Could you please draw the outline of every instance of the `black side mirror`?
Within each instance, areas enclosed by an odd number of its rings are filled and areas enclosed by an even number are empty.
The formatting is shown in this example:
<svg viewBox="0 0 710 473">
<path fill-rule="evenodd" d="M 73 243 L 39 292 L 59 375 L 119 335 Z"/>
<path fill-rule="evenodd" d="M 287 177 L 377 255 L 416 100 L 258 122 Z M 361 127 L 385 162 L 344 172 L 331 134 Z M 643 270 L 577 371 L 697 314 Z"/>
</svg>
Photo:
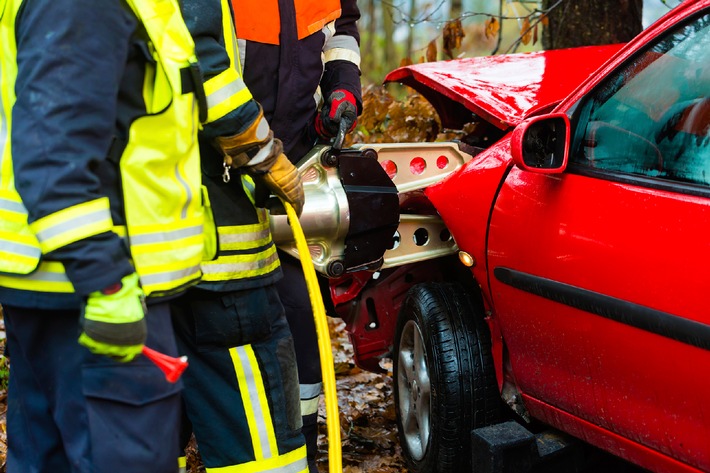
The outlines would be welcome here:
<svg viewBox="0 0 710 473">
<path fill-rule="evenodd" d="M 564 113 L 555 113 L 534 117 L 524 121 L 516 127 L 511 138 L 511 151 L 514 163 L 520 168 L 527 171 L 549 173 L 560 173 L 564 171 L 567 165 L 570 136 L 570 125 L 569 118 Z"/>
</svg>

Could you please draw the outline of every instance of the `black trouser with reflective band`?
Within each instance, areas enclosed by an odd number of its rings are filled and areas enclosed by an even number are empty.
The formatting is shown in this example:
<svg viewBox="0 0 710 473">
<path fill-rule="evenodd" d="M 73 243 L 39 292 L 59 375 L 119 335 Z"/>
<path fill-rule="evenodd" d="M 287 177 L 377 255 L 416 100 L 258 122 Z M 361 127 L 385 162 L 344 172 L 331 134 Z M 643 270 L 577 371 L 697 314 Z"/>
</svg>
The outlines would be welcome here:
<svg viewBox="0 0 710 473">
<path fill-rule="evenodd" d="M 77 343 L 79 332 L 79 311 L 65 310 L 39 310 L 4 306 L 8 353 L 11 363 L 7 418 L 8 446 L 7 473 L 51 472 L 56 473 L 113 473 L 120 471 L 135 473 L 175 473 L 177 469 L 178 435 L 181 384 L 168 384 L 163 373 L 143 356 L 127 364 L 115 362 L 106 357 L 93 355 Z M 149 333 L 147 345 L 171 356 L 177 355 L 167 303 L 149 306 L 147 318 Z"/>
<path fill-rule="evenodd" d="M 317 335 L 312 307 L 300 261 L 286 254 L 279 252 L 284 277 L 276 285 L 285 310 L 287 319 L 294 338 L 300 386 L 300 395 L 303 426 L 303 433 L 306 440 L 310 473 L 317 473 L 316 459 L 317 455 L 318 423 L 318 404 L 320 395 L 322 391 L 322 376 Z M 323 297 L 330 297 L 327 293 Z"/>
<path fill-rule="evenodd" d="M 244 464 L 250 472 L 304 471 L 306 464 L 304 441 L 300 431 L 301 424 L 298 394 L 298 384 L 293 341 L 274 285 L 263 288 L 223 293 L 192 289 L 173 305 L 174 321 L 180 353 L 189 357 L 189 366 L 182 377 L 186 387 L 183 394 L 189 424 L 182 428 L 183 446 L 189 439 L 190 433 L 194 432 L 202 460 L 207 470 Z"/>
</svg>

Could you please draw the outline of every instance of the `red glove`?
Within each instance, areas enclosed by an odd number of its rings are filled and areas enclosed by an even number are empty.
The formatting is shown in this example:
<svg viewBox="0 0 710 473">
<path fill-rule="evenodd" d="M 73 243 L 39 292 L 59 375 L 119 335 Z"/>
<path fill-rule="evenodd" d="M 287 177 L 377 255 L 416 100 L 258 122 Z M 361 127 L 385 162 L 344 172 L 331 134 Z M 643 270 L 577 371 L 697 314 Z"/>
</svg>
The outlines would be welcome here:
<svg viewBox="0 0 710 473">
<path fill-rule="evenodd" d="M 354 95 L 350 92 L 344 89 L 338 89 L 331 93 L 322 108 L 320 114 L 316 116 L 315 125 L 316 131 L 321 138 L 329 139 L 337 135 L 340 127 L 341 121 L 345 121 L 347 132 L 351 131 L 355 128 L 357 121 L 357 104 Z"/>
</svg>

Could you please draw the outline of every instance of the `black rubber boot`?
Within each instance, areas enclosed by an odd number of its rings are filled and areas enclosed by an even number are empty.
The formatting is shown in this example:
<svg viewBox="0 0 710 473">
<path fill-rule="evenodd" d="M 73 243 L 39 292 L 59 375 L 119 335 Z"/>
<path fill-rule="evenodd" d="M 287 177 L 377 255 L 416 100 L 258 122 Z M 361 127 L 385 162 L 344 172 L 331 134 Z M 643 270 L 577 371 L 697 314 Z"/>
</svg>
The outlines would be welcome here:
<svg viewBox="0 0 710 473">
<path fill-rule="evenodd" d="M 317 413 L 302 417 L 303 423 L 302 432 L 306 440 L 307 456 L 309 469 L 309 473 L 318 473 L 317 462 L 316 462 L 318 454 L 318 430 Z"/>
</svg>

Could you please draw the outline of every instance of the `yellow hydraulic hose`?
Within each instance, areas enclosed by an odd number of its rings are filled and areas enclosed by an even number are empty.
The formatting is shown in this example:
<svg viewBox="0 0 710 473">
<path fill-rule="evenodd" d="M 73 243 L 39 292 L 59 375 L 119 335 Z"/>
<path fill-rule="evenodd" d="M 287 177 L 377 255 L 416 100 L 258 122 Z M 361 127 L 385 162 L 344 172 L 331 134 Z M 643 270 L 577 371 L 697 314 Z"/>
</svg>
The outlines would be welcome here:
<svg viewBox="0 0 710 473">
<path fill-rule="evenodd" d="M 340 426 L 336 385 L 331 343 L 325 309 L 315 271 L 303 230 L 293 207 L 287 202 L 283 202 L 293 232 L 305 278 L 313 311 L 317 335 L 324 390 L 328 439 L 329 473 L 342 473 L 342 462 Z"/>
</svg>

